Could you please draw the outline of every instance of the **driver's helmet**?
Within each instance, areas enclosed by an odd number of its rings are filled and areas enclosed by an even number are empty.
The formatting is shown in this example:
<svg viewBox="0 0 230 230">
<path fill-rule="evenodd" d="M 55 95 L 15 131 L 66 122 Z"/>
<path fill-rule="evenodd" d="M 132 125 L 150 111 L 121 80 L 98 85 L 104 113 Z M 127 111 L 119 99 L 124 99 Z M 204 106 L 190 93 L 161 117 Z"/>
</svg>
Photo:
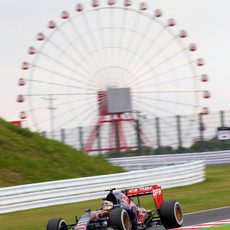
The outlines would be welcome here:
<svg viewBox="0 0 230 230">
<path fill-rule="evenodd" d="M 105 200 L 102 204 L 102 210 L 107 211 L 113 208 L 113 203 L 110 201 Z"/>
</svg>

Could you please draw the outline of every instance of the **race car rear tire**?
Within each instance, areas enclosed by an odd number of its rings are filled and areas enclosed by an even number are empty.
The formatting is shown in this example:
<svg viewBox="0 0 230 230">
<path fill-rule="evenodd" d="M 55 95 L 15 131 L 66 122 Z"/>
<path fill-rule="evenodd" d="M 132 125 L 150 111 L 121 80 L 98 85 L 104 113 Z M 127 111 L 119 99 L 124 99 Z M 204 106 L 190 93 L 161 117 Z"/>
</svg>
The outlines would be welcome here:
<svg viewBox="0 0 230 230">
<path fill-rule="evenodd" d="M 51 219 L 48 221 L 46 230 L 68 230 L 67 225 L 65 221 L 66 220 L 64 220 L 60 218 L 53 218 L 55 219 Z"/>
<path fill-rule="evenodd" d="M 160 208 L 160 218 L 163 225 L 166 229 L 181 227 L 183 223 L 183 214 L 182 209 L 180 205 L 177 201 L 173 200 L 171 201 L 169 201 L 163 202 Z"/>
<path fill-rule="evenodd" d="M 125 209 L 123 209 L 119 207 L 119 208 L 112 209 L 109 214 L 109 222 L 111 226 L 116 227 L 117 230 L 130 230 L 131 228 L 131 224 L 129 216 Z"/>
</svg>

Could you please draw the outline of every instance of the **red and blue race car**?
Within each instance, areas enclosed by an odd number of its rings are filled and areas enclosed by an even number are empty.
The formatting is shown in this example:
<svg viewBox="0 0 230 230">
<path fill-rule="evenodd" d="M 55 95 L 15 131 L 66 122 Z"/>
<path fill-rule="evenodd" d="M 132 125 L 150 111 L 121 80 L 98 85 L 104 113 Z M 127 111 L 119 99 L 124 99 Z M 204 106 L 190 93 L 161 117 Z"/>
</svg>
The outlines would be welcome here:
<svg viewBox="0 0 230 230">
<path fill-rule="evenodd" d="M 94 230 L 98 229 L 105 230 L 134 230 L 153 229 L 157 226 L 162 225 L 167 229 L 182 227 L 183 217 L 182 208 L 178 202 L 174 200 L 168 201 L 164 201 L 161 187 L 157 185 L 152 185 L 150 186 L 126 189 L 121 191 L 114 189 L 108 190 L 109 192 L 99 208 L 95 211 L 88 210 L 73 224 L 68 224 L 61 218 L 49 219 L 47 226 L 47 230 Z M 155 207 L 153 210 L 147 210 L 141 206 L 140 197 L 146 195 L 152 195 Z"/>
</svg>

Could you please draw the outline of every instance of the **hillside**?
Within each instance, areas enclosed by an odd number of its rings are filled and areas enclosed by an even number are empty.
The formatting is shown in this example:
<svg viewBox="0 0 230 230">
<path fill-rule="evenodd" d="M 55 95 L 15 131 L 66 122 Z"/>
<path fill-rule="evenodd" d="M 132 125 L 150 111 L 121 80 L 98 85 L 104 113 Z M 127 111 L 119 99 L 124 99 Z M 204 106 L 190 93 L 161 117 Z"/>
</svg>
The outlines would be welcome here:
<svg viewBox="0 0 230 230">
<path fill-rule="evenodd" d="M 122 168 L 109 164 L 106 160 L 100 157 L 90 157 L 75 149 L 62 143 L 52 140 L 47 139 L 37 134 L 10 124 L 0 119 L 0 168 L 1 166 L 0 175 L 0 187 L 39 182 L 80 177 L 105 174 L 123 172 Z"/>
</svg>

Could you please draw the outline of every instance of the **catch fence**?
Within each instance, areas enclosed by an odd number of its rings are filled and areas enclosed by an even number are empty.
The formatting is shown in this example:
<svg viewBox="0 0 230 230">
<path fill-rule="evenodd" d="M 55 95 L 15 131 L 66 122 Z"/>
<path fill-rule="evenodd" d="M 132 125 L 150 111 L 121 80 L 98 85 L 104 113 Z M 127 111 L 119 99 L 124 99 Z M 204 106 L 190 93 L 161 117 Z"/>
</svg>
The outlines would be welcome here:
<svg viewBox="0 0 230 230">
<path fill-rule="evenodd" d="M 138 121 L 140 128 L 144 131 L 150 142 L 150 146 L 154 149 L 169 147 L 175 150 L 179 150 L 185 148 L 189 148 L 197 142 L 207 141 L 213 139 L 217 136 L 217 128 L 220 127 L 230 126 L 230 111 L 219 111 L 217 112 L 213 112 L 207 115 L 202 115 L 198 114 L 194 116 L 185 115 L 181 116 L 155 117 L 139 116 Z M 78 149 L 84 150 L 84 146 L 93 128 L 93 124 L 92 126 L 82 127 L 77 127 L 70 129 L 64 129 L 58 130 L 53 133 L 53 137 L 57 140 L 61 141 Z M 126 134 L 129 145 L 136 146 L 141 145 L 138 142 L 138 129 L 134 129 L 125 124 Z M 99 146 L 102 148 L 109 145 L 109 138 L 108 138 L 110 130 L 108 128 L 104 130 L 103 135 L 99 135 L 95 145 Z M 51 138 L 51 132 L 43 132 L 44 135 Z M 205 148 L 199 150 L 205 152 Z M 167 148 L 166 149 L 167 154 Z"/>
</svg>

